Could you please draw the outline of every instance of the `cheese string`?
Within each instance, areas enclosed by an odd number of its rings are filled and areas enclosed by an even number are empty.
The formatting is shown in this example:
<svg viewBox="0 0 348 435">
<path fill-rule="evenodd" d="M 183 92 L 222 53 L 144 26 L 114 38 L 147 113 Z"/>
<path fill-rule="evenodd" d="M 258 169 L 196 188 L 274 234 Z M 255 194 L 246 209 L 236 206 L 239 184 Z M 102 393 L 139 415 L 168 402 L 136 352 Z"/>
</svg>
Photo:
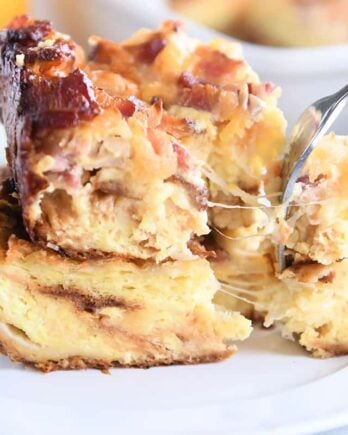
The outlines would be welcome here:
<svg viewBox="0 0 348 435">
<path fill-rule="evenodd" d="M 257 209 L 255 210 L 264 209 L 262 210 L 269 209 L 275 209 L 280 208 L 285 205 L 284 204 L 274 205 L 265 206 L 265 205 L 254 206 L 242 205 L 232 205 L 224 203 L 220 203 L 216 202 L 208 201 L 208 207 L 210 208 L 214 208 L 214 207 L 218 208 L 231 209 Z M 303 203 L 293 203 L 289 204 L 289 207 L 296 207 L 316 205 L 320 205 L 330 201 L 332 201 L 336 199 L 341 199 L 343 198 L 334 197 L 321 200 L 311 202 Z"/>
<path fill-rule="evenodd" d="M 243 240 L 258 237 L 268 237 L 272 235 L 272 233 L 253 234 L 251 235 L 246 236 L 234 237 L 228 236 L 216 227 L 215 226 L 211 226 L 212 229 L 220 235 L 229 240 L 234 240 L 238 241 L 239 240 Z"/>
</svg>

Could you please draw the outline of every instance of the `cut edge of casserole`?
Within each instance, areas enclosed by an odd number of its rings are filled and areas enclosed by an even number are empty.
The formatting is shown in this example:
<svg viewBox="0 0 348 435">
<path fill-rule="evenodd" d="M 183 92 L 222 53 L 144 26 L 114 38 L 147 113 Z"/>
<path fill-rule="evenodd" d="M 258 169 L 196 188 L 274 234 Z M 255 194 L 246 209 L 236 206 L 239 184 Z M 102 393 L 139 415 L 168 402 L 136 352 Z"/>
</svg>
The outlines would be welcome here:
<svg viewBox="0 0 348 435">
<path fill-rule="evenodd" d="M 216 361 L 227 358 L 235 352 L 236 348 L 233 342 L 247 338 L 251 331 L 251 322 L 238 313 L 231 313 L 213 304 L 212 299 L 219 287 L 208 261 L 202 258 L 182 261 L 170 261 L 159 264 L 147 261 L 130 262 L 119 259 L 104 259 L 74 260 L 37 246 L 28 240 L 21 224 L 20 210 L 14 199 L 1 199 L 0 216 L 0 239 L 1 243 L 0 262 L 0 334 L 1 350 L 16 362 L 22 362 L 43 371 L 92 367 L 104 369 L 116 366 L 129 367 L 145 367 L 180 363 L 185 364 Z"/>
</svg>

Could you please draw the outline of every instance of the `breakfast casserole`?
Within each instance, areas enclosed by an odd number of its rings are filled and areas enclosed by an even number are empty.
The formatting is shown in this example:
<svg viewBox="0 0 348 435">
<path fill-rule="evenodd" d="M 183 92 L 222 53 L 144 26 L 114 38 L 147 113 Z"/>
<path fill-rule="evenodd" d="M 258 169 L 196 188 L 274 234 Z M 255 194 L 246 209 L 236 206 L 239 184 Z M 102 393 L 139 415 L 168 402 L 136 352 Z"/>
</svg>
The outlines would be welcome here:
<svg viewBox="0 0 348 435">
<path fill-rule="evenodd" d="M 263 322 L 266 327 L 280 323 L 284 337 L 296 339 L 315 356 L 322 357 L 348 352 L 345 312 L 346 228 L 347 211 L 344 168 L 348 157 L 347 139 L 332 134 L 325 138 L 310 157 L 296 185 L 287 217 L 283 217 L 281 199 L 283 158 L 287 151 L 285 136 L 286 121 L 277 105 L 280 90 L 270 82 L 261 82 L 245 60 L 238 44 L 217 39 L 205 44 L 188 36 L 179 22 L 166 21 L 154 31 L 143 29 L 121 44 L 92 35 L 88 59 L 70 37 L 55 31 L 50 23 L 19 16 L 0 36 L 0 96 L 1 116 L 7 132 L 9 171 L 3 184 L 0 206 L 0 349 L 11 358 L 45 371 L 90 367 L 139 366 L 216 361 L 235 353 L 234 342 L 249 337 L 252 322 L 244 316 Z M 278 243 L 286 245 L 287 269 L 278 274 L 275 251 Z"/>
</svg>

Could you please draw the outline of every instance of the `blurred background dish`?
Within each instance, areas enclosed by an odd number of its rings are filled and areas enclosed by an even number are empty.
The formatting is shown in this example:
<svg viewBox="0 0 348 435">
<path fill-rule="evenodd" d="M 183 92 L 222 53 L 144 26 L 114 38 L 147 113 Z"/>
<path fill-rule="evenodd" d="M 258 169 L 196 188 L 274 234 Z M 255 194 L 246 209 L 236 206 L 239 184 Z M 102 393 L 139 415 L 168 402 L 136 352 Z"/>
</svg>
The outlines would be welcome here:
<svg viewBox="0 0 348 435">
<path fill-rule="evenodd" d="M 243 40 L 259 44 L 275 46 L 313 46 L 348 43 L 348 0 L 217 0 L 169 0 L 170 7 L 193 20 Z"/>
<path fill-rule="evenodd" d="M 169 6 L 176 11 L 186 17 L 196 22 L 232 36 L 239 37 L 240 32 L 239 25 L 246 12 L 249 0 L 168 0 L 168 1 Z"/>
</svg>

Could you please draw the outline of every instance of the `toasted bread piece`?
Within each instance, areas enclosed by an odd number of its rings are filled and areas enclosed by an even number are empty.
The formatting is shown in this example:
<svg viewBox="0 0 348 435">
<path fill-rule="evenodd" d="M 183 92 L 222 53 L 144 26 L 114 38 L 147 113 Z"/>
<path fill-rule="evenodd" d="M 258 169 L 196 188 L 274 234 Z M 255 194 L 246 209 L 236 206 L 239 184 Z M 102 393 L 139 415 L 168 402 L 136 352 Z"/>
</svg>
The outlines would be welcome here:
<svg viewBox="0 0 348 435">
<path fill-rule="evenodd" d="M 164 364 L 208 362 L 223 359 L 234 353 L 236 349 L 232 341 L 246 339 L 251 330 L 250 322 L 238 313 L 230 313 L 214 306 L 212 299 L 219 287 L 207 260 L 199 258 L 188 261 L 169 261 L 161 264 L 140 261 L 136 263 L 113 258 L 105 259 L 74 260 L 55 252 L 38 247 L 25 238 L 25 232 L 21 225 L 20 208 L 13 201 L 1 200 L 0 207 L 0 336 L 1 350 L 13 360 L 24 363 L 45 371 L 91 367 L 105 369 L 115 366 L 133 367 L 145 367 Z"/>
<path fill-rule="evenodd" d="M 197 164 L 177 138 L 167 132 L 161 100 L 149 105 L 136 98 L 136 86 L 111 73 L 100 74 L 84 64 L 80 48 L 67 36 L 54 31 L 50 23 L 22 17 L 14 21 L 9 29 L 3 30 L 1 38 L 0 89 L 0 101 L 9 143 L 9 158 L 19 194 L 26 228 L 32 240 L 41 242 L 45 246 L 59 249 L 71 256 L 88 258 L 114 255 L 123 258 L 153 259 L 158 262 L 168 259 L 182 259 L 194 257 L 188 246 L 193 238 L 208 233 L 206 189 Z M 82 68 L 90 72 L 90 78 Z"/>
</svg>

